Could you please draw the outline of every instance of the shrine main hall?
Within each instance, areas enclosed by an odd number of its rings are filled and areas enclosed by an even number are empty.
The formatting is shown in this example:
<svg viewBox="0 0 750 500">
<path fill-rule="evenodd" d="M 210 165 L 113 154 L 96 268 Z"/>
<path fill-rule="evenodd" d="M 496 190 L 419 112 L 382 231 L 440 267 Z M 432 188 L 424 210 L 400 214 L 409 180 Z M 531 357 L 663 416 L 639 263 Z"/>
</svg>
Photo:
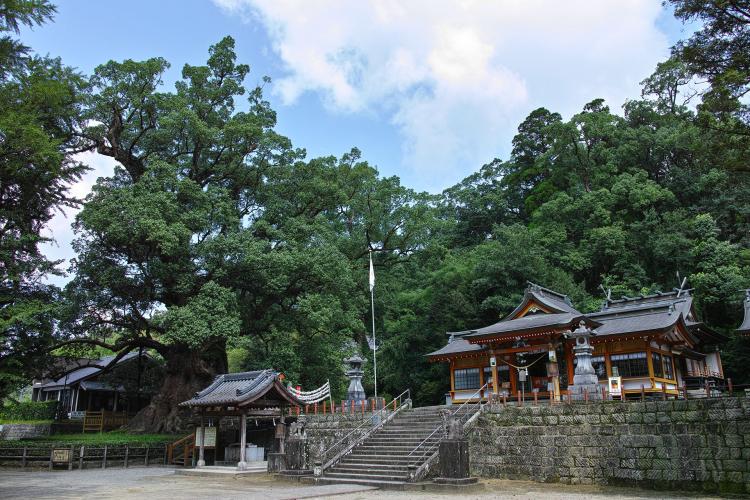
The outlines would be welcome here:
<svg viewBox="0 0 750 500">
<path fill-rule="evenodd" d="M 606 389 L 610 377 L 619 377 L 623 397 L 661 396 L 678 397 L 685 388 L 706 388 L 723 384 L 724 375 L 718 347 L 728 338 L 709 328 L 697 318 L 690 291 L 684 289 L 644 296 L 607 299 L 598 312 L 583 313 L 576 309 L 568 296 L 530 282 L 521 302 L 509 315 L 496 323 L 479 329 L 448 333 L 448 343 L 442 348 L 427 355 L 430 361 L 448 363 L 450 367 L 450 392 L 447 398 L 453 402 L 460 402 L 479 396 L 485 400 L 491 393 L 516 398 L 560 399 L 565 397 L 573 380 L 576 361 L 573 352 L 574 341 L 569 333 L 582 326 L 592 331 L 591 343 L 594 349 L 591 361 L 601 387 Z"/>
</svg>

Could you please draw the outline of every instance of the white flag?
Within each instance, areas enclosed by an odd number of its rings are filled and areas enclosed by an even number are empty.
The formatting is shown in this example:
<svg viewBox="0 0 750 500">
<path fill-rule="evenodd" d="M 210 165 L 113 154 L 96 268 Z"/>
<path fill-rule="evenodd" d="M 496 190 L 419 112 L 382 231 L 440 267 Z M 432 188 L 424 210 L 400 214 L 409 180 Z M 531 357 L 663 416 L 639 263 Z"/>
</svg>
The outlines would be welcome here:
<svg viewBox="0 0 750 500">
<path fill-rule="evenodd" d="M 369 279 L 369 283 L 370 291 L 373 291 L 375 284 L 375 275 L 372 260 L 372 256 L 370 251 L 370 256 Z"/>
</svg>

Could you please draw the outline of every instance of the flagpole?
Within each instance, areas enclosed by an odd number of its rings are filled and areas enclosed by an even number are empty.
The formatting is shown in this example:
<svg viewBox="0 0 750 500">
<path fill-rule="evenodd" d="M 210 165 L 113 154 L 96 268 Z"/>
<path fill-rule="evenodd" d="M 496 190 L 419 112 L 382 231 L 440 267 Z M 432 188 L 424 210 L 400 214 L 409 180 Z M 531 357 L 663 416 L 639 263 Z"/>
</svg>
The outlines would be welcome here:
<svg viewBox="0 0 750 500">
<path fill-rule="evenodd" d="M 373 342 L 374 382 L 375 408 L 377 408 L 378 404 L 377 381 L 377 348 L 375 328 L 374 290 L 374 271 L 372 261 L 372 250 L 369 251 L 370 267 L 370 281 L 371 303 L 372 332 Z"/>
</svg>

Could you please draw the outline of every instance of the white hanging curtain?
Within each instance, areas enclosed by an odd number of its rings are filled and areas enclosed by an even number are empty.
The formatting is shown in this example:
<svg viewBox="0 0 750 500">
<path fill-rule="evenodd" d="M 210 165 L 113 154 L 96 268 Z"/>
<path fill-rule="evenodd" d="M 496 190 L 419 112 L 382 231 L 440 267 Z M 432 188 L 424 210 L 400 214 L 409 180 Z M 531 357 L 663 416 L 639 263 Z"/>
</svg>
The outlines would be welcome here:
<svg viewBox="0 0 750 500">
<path fill-rule="evenodd" d="M 289 388 L 289 392 L 293 394 L 297 399 L 307 404 L 313 404 L 330 398 L 330 384 L 328 380 L 323 386 L 311 391 L 298 391 L 295 387 L 291 386 Z"/>
</svg>

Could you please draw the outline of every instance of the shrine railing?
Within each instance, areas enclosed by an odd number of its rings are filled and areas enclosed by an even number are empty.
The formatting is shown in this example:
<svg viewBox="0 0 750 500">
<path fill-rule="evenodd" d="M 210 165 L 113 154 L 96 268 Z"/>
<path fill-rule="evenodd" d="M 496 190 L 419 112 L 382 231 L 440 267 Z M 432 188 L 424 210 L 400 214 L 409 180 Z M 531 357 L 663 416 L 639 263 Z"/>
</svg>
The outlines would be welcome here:
<svg viewBox="0 0 750 500">
<path fill-rule="evenodd" d="M 410 467 L 409 482 L 415 482 L 421 480 L 427 473 L 430 467 L 438 457 L 440 442 L 444 436 L 448 420 L 458 418 L 463 424 L 465 430 L 474 423 L 480 413 L 483 406 L 482 396 L 489 385 L 489 382 L 479 389 L 454 411 L 450 413 L 444 421 L 437 427 L 409 453 L 408 458 L 411 458 Z M 434 441 L 435 436 L 441 436 L 440 440 Z"/>
<path fill-rule="evenodd" d="M 337 463 L 357 446 L 385 424 L 390 421 L 405 408 L 411 408 L 410 389 L 407 389 L 395 397 L 382 408 L 373 414 L 370 418 L 365 420 L 359 425 L 324 451 L 319 458 L 320 463 L 315 465 L 314 472 L 316 476 L 321 475 L 324 471 Z M 389 413 L 389 408 L 393 408 Z"/>
<path fill-rule="evenodd" d="M 101 411 L 86 411 L 83 417 L 83 432 L 89 431 L 100 432 L 107 430 L 114 429 L 128 424 L 128 416 L 127 412 L 115 412 L 103 410 Z"/>
</svg>

